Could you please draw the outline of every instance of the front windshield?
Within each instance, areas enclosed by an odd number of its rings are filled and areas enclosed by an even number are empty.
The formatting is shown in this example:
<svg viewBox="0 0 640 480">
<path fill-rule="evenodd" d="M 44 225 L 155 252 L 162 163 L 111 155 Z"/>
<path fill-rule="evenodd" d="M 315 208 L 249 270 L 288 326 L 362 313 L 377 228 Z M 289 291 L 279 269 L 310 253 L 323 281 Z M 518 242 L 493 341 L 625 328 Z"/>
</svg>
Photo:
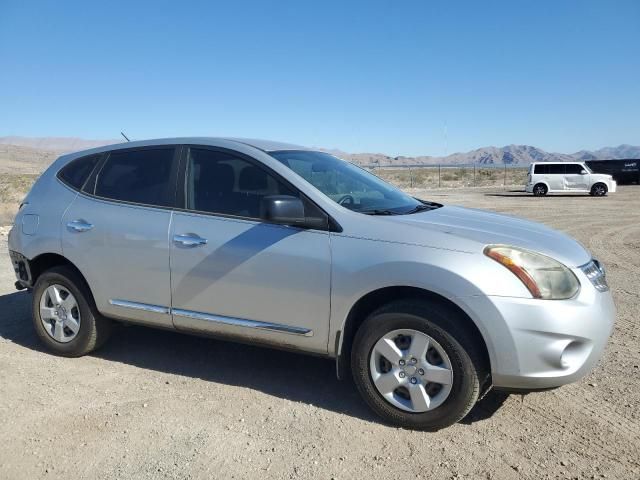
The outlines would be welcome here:
<svg viewBox="0 0 640 480">
<path fill-rule="evenodd" d="M 334 201 L 346 208 L 363 213 L 382 214 L 401 214 L 413 212 L 423 208 L 425 204 L 415 199 L 363 169 L 326 153 L 310 151 L 276 151 L 270 153 L 273 157 L 292 170 Z"/>
</svg>

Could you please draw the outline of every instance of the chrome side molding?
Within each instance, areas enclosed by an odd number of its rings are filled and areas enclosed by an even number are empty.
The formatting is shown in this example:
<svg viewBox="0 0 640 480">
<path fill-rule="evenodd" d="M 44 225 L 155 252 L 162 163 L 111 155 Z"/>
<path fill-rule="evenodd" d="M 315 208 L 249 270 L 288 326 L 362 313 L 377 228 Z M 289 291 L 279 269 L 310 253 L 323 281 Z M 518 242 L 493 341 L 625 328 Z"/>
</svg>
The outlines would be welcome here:
<svg viewBox="0 0 640 480">
<path fill-rule="evenodd" d="M 170 314 L 170 309 L 166 307 L 155 305 L 140 303 L 117 299 L 110 299 L 109 302 L 110 304 L 115 306 L 139 310 L 162 314 Z"/>
<path fill-rule="evenodd" d="M 309 329 L 267 322 L 229 317 L 181 309 L 173 309 L 157 305 L 153 305 L 117 299 L 110 299 L 109 304 L 120 307 L 146 311 L 161 314 L 172 314 L 177 316 L 219 324 L 263 330 L 278 332 L 309 337 L 313 336 L 313 330 Z"/>
<path fill-rule="evenodd" d="M 209 314 L 187 310 L 179 309 L 171 309 L 173 315 L 220 324 L 272 331 L 309 337 L 313 336 L 313 331 L 309 329 L 259 321 L 235 318 Z"/>
</svg>

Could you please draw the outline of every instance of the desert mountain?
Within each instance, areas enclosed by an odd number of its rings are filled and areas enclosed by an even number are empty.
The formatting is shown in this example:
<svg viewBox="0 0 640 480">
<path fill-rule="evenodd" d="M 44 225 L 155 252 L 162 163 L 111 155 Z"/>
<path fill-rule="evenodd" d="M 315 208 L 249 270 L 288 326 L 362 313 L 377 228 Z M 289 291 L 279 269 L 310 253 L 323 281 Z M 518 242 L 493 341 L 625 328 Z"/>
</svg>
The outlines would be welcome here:
<svg viewBox="0 0 640 480">
<path fill-rule="evenodd" d="M 640 146 L 622 145 L 615 147 L 607 147 L 594 151 L 583 150 L 572 154 L 552 153 L 533 146 L 523 145 L 509 145 L 504 147 L 485 147 L 467 152 L 456 153 L 443 157 L 427 156 L 409 157 L 401 156 L 395 157 L 379 154 L 360 153 L 354 154 L 336 150 L 324 150 L 330 153 L 360 165 L 434 165 L 441 164 L 446 165 L 459 164 L 500 165 L 520 165 L 525 166 L 532 162 L 559 161 L 595 160 L 640 158 Z"/>
<path fill-rule="evenodd" d="M 77 151 L 117 143 L 121 143 L 124 139 L 106 140 L 90 140 L 73 137 L 32 137 L 10 136 L 0 137 L 0 144 L 14 145 L 19 146 L 62 153 Z"/>
<path fill-rule="evenodd" d="M 572 154 L 552 153 L 533 146 L 523 145 L 510 145 L 502 147 L 485 147 L 467 152 L 455 153 L 444 157 L 428 156 L 407 157 L 403 156 L 394 157 L 378 153 L 350 153 L 333 149 L 321 149 L 360 165 L 426 165 L 443 164 L 520 165 L 527 165 L 532 162 L 549 161 L 565 161 L 607 159 L 617 159 L 640 158 L 640 147 L 625 144 L 615 147 L 607 147 L 593 151 L 582 150 Z M 0 138 L 0 145 L 12 145 L 49 152 L 61 153 L 80 150 L 116 143 L 122 143 L 121 139 L 90 140 L 72 137 L 28 137 L 6 136 Z"/>
</svg>

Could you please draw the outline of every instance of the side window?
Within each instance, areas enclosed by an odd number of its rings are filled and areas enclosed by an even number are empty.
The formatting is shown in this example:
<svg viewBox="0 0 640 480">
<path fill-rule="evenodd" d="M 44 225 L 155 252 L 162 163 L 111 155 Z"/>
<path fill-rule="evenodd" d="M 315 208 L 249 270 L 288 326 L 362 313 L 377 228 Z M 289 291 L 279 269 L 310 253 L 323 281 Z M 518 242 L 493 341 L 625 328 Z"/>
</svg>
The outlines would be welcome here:
<svg viewBox="0 0 640 480">
<path fill-rule="evenodd" d="M 548 166 L 549 172 L 547 173 L 552 174 L 563 174 L 565 173 L 565 169 L 563 164 L 551 164 L 549 165 Z"/>
<path fill-rule="evenodd" d="M 111 152 L 96 180 L 95 195 L 106 198 L 149 205 L 170 206 L 172 201 L 170 185 L 174 153 L 174 148 L 160 148 L 117 152 Z"/>
<path fill-rule="evenodd" d="M 97 154 L 81 158 L 74 160 L 65 166 L 59 171 L 58 176 L 65 183 L 76 189 L 80 190 L 100 159 L 101 154 Z"/>
<path fill-rule="evenodd" d="M 548 165 L 544 164 L 536 164 L 535 167 L 534 173 L 537 174 L 548 174 Z"/>
<path fill-rule="evenodd" d="M 192 148 L 189 152 L 187 164 L 187 186 L 186 190 L 187 208 L 192 210 L 245 217 L 260 218 L 260 206 L 263 197 L 270 195 L 286 195 L 299 196 L 298 192 L 294 191 L 263 169 L 246 160 L 224 152 Z"/>
<path fill-rule="evenodd" d="M 580 174 L 583 169 L 582 165 L 576 164 L 568 164 L 565 166 L 566 170 L 566 174 Z"/>
</svg>

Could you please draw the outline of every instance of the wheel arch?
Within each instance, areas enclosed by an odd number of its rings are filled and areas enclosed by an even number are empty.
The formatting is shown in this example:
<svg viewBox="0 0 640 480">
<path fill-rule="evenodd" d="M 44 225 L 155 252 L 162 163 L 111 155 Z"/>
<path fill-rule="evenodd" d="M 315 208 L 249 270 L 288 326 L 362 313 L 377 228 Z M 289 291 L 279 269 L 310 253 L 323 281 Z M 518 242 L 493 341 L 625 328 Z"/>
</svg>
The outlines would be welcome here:
<svg viewBox="0 0 640 480">
<path fill-rule="evenodd" d="M 478 341 L 487 370 L 491 372 L 491 361 L 486 339 L 474 321 L 458 304 L 439 294 L 423 288 L 406 286 L 390 286 L 377 289 L 367 293 L 354 303 L 347 316 L 342 329 L 336 339 L 335 349 L 337 374 L 339 378 L 347 378 L 350 372 L 350 359 L 352 345 L 356 332 L 367 316 L 380 307 L 391 302 L 401 300 L 419 300 L 438 303 L 459 313 L 464 322 L 466 327 L 471 329 Z"/>
<path fill-rule="evenodd" d="M 29 261 L 29 266 L 31 274 L 31 287 L 34 287 L 37 280 L 43 273 L 55 267 L 65 266 L 75 271 L 84 282 L 93 297 L 93 293 L 91 287 L 87 281 L 86 278 L 77 266 L 63 255 L 56 253 L 44 253 L 38 255 Z"/>
</svg>

